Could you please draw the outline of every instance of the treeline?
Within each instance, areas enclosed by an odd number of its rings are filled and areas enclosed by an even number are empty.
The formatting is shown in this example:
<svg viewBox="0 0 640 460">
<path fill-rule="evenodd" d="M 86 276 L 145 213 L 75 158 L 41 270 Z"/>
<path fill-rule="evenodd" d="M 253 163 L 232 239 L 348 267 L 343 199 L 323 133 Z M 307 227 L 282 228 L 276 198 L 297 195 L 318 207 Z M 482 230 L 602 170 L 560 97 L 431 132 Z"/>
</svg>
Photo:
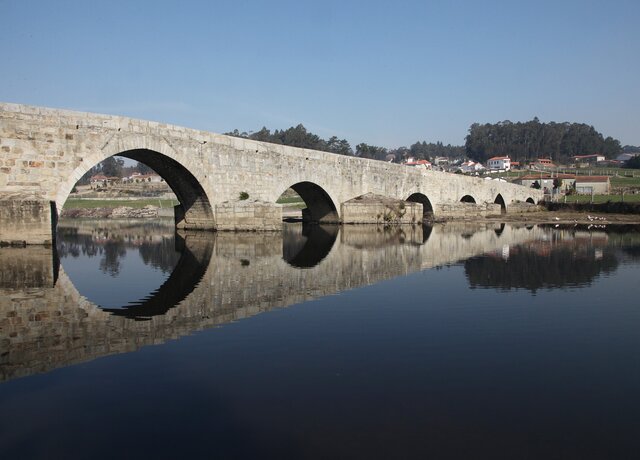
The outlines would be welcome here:
<svg viewBox="0 0 640 460">
<path fill-rule="evenodd" d="M 232 136 L 302 148 L 306 148 L 344 155 L 348 155 L 384 161 L 393 161 L 400 162 L 410 157 L 418 159 L 428 159 L 438 157 L 462 157 L 465 153 L 465 147 L 445 145 L 440 142 L 435 143 L 417 142 L 408 147 L 401 147 L 393 149 L 362 143 L 358 144 L 354 150 L 347 140 L 333 136 L 327 140 L 321 138 L 317 135 L 310 132 L 300 123 L 298 126 L 272 132 L 265 127 L 254 133 L 241 132 L 237 130 L 225 133 Z"/>
<path fill-rule="evenodd" d="M 495 156 L 509 156 L 512 160 L 524 162 L 538 158 L 550 158 L 554 161 L 561 163 L 566 162 L 574 155 L 602 154 L 607 158 L 614 158 L 623 151 L 619 141 L 610 137 L 605 138 L 591 126 L 586 124 L 565 122 L 561 123 L 541 123 L 537 117 L 530 121 L 514 123 L 510 121 L 504 121 L 493 124 L 472 124 L 466 137 L 465 147 L 467 156 L 477 161 L 484 162 L 489 158 Z"/>
</svg>

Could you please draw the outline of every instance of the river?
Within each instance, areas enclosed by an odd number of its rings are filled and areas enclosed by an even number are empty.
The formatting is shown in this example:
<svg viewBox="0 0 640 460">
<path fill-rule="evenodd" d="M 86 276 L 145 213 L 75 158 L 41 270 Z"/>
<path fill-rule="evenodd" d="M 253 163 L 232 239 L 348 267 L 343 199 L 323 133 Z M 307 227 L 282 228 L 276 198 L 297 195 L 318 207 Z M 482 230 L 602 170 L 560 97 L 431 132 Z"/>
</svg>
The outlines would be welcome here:
<svg viewBox="0 0 640 460">
<path fill-rule="evenodd" d="M 175 233 L 170 221 L 66 221 L 59 222 L 57 247 L 0 248 L 0 457 L 5 458 L 369 458 L 634 458 L 640 450 L 640 306 L 640 228 L 632 226 L 583 226 L 447 223 L 431 227 L 313 226 L 286 223 L 282 233 Z"/>
</svg>

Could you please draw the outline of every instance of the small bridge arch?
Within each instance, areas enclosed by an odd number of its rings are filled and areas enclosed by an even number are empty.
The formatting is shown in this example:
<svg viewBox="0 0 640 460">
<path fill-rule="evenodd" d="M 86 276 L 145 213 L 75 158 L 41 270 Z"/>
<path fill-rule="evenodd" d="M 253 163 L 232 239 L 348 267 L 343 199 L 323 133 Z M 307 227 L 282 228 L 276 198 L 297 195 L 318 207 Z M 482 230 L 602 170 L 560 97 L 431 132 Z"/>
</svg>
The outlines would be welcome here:
<svg viewBox="0 0 640 460">
<path fill-rule="evenodd" d="M 464 195 L 460 200 L 460 202 L 467 203 L 471 203 L 475 204 L 476 203 L 476 199 L 472 196 L 467 194 L 468 195 Z"/>
<path fill-rule="evenodd" d="M 423 207 L 423 219 L 431 219 L 434 215 L 434 210 L 431 202 L 427 196 L 422 193 L 417 192 L 410 195 L 406 200 L 407 201 L 412 202 L 421 203 Z"/>
<path fill-rule="evenodd" d="M 499 204 L 501 209 L 501 213 L 504 214 L 507 212 L 505 200 L 504 199 L 500 193 L 498 193 L 494 201 L 494 204 Z"/>
<path fill-rule="evenodd" d="M 300 181 L 288 187 L 292 189 L 302 198 L 306 205 L 306 211 L 303 209 L 303 220 L 311 222 L 322 223 L 338 223 L 340 219 L 338 213 L 336 204 L 327 191 L 319 185 L 310 181 Z"/>
</svg>

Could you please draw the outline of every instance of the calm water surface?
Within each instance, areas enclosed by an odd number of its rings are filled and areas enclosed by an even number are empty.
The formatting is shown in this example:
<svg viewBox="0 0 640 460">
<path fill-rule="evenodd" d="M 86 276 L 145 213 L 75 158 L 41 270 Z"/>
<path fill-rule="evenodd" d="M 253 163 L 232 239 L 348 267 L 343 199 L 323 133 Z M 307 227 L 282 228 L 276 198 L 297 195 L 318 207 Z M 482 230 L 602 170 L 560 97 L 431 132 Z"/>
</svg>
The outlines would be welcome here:
<svg viewBox="0 0 640 460">
<path fill-rule="evenodd" d="M 175 234 L 169 222 L 60 222 L 57 252 L 41 248 L 0 249 L 0 458 L 512 458 L 638 458 L 640 447 L 640 232 L 639 228 L 570 228 L 447 224 L 431 228 L 315 227 L 287 224 L 282 234 Z"/>
</svg>

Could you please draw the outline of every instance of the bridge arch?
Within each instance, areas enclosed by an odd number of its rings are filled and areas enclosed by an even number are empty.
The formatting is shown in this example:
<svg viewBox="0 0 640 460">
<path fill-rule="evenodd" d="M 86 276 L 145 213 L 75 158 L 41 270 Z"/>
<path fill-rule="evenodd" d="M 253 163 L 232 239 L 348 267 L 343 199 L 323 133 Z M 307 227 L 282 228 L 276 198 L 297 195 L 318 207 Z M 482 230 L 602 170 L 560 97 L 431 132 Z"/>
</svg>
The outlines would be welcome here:
<svg viewBox="0 0 640 460">
<path fill-rule="evenodd" d="M 432 218 L 434 215 L 434 210 L 430 200 L 429 200 L 427 196 L 421 193 L 417 192 L 410 195 L 406 200 L 407 201 L 412 202 L 421 203 L 423 207 L 423 220 Z"/>
<path fill-rule="evenodd" d="M 212 205 L 202 185 L 203 178 L 197 178 L 188 168 L 172 157 L 160 152 L 145 148 L 134 149 L 117 152 L 117 155 L 140 162 L 148 166 L 161 176 L 172 190 L 178 199 L 179 203 L 175 210 L 176 225 L 179 229 L 189 223 L 190 228 L 215 229 L 215 219 Z M 89 157 L 74 173 L 58 192 L 56 199 L 56 204 L 59 213 L 77 180 L 95 165 L 114 154 Z"/>
<path fill-rule="evenodd" d="M 472 203 L 475 204 L 476 202 L 475 198 L 473 196 L 469 195 L 464 195 L 460 200 L 460 202 L 468 203 Z"/>
<path fill-rule="evenodd" d="M 294 184 L 289 187 L 295 191 L 300 196 L 307 206 L 303 211 L 303 221 L 317 223 L 339 223 L 340 220 L 337 208 L 334 201 L 326 190 L 314 182 L 307 181 L 303 181 Z"/>
<path fill-rule="evenodd" d="M 526 199 L 527 204 L 528 203 L 535 204 L 535 202 L 533 198 L 530 197 Z"/>
<path fill-rule="evenodd" d="M 328 256 L 332 249 L 336 240 L 338 233 L 338 226 L 334 225 L 297 225 L 285 224 L 283 231 L 283 258 L 286 263 L 295 268 L 311 268 L 317 265 Z"/>
<path fill-rule="evenodd" d="M 494 201 L 494 204 L 499 204 L 501 208 L 501 213 L 504 214 L 505 214 L 507 210 L 506 208 L 506 204 L 504 199 L 500 193 L 499 192 Z"/>
</svg>

